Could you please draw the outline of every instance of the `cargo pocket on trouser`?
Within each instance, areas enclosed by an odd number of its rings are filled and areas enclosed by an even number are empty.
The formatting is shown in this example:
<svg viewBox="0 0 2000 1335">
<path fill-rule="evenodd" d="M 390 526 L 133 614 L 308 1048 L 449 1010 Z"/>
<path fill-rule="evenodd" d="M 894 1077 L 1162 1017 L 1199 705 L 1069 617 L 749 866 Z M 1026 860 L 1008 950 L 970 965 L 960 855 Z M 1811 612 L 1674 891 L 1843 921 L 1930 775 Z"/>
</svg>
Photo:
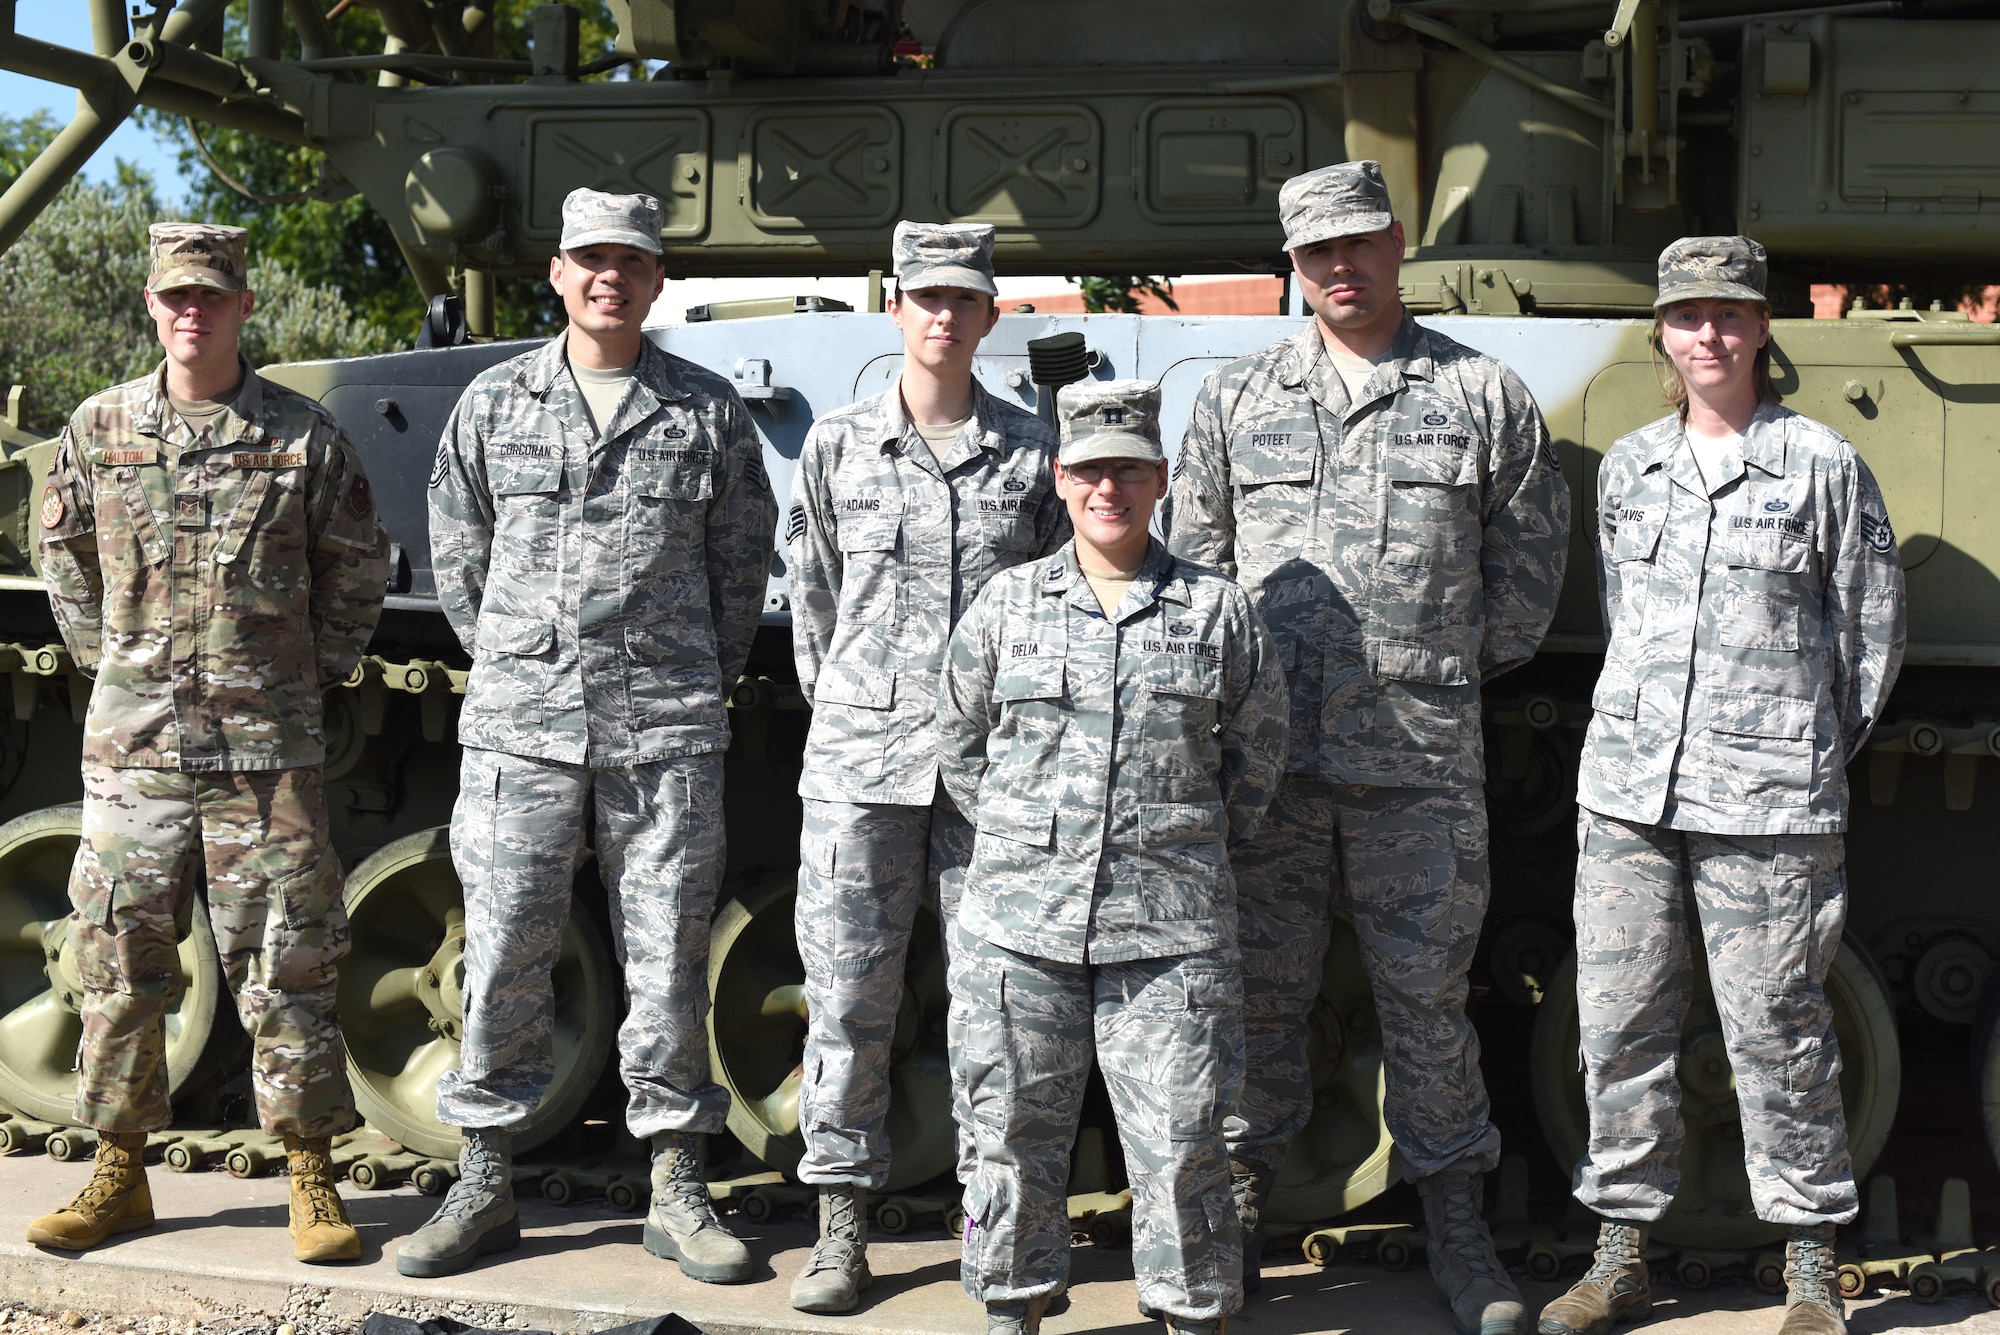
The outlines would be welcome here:
<svg viewBox="0 0 2000 1335">
<path fill-rule="evenodd" d="M 253 1041 L 252 1076 L 262 1127 L 272 1134 L 289 1131 L 308 1137 L 331 1135 L 353 1125 L 353 1102 L 345 1071 L 335 997 L 336 965 L 349 949 L 349 925 L 342 899 L 343 876 L 336 854 L 324 846 L 310 863 L 271 881 L 260 953 L 231 969 L 240 1019 Z"/>
</svg>

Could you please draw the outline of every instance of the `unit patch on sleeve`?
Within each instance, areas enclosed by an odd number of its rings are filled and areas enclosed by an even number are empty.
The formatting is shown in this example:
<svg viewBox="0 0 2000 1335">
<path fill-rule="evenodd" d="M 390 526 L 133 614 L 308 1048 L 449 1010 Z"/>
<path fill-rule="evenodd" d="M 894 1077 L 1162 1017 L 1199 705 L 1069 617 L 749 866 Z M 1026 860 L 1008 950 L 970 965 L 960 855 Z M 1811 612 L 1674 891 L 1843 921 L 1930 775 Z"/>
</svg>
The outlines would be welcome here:
<svg viewBox="0 0 2000 1335">
<path fill-rule="evenodd" d="M 365 517 L 372 509 L 372 495 L 368 478 L 357 475 L 352 481 L 348 491 L 347 504 L 352 515 L 357 518 Z"/>
<path fill-rule="evenodd" d="M 42 526 L 46 529 L 53 529 L 60 525 L 66 513 L 66 504 L 61 491 L 53 483 L 45 486 L 40 510 Z"/>
</svg>

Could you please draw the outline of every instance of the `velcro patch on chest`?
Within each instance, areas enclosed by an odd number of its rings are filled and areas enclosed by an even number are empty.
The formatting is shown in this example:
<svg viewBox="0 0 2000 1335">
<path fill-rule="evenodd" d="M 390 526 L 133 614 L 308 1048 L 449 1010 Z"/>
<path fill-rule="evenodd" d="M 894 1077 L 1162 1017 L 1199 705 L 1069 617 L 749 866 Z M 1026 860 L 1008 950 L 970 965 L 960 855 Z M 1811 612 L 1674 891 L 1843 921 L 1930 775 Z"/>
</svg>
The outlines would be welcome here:
<svg viewBox="0 0 2000 1335">
<path fill-rule="evenodd" d="M 998 498 L 984 497 L 978 499 L 977 507 L 980 514 L 1022 514 L 1030 511 L 1030 503 L 1025 497 L 1015 496 L 1007 496 Z"/>
<path fill-rule="evenodd" d="M 712 457 L 711 453 L 706 447 L 667 447 L 652 445 L 633 445 L 628 452 L 628 460 L 632 462 L 649 463 L 670 462 L 708 464 Z"/>
<path fill-rule="evenodd" d="M 232 466 L 239 468 L 271 469 L 304 467 L 306 463 L 306 455 L 302 450 L 281 452 L 234 452 L 230 455 Z"/>
<path fill-rule="evenodd" d="M 122 466 L 152 464 L 157 461 L 158 455 L 157 447 L 148 445 L 139 447 L 107 448 L 102 451 L 101 459 L 104 466 Z"/>
<path fill-rule="evenodd" d="M 1017 641 L 1004 645 L 1003 661 L 1017 661 L 1053 658 L 1062 658 L 1066 656 L 1066 645 L 1061 642 L 1037 641 Z"/>
</svg>

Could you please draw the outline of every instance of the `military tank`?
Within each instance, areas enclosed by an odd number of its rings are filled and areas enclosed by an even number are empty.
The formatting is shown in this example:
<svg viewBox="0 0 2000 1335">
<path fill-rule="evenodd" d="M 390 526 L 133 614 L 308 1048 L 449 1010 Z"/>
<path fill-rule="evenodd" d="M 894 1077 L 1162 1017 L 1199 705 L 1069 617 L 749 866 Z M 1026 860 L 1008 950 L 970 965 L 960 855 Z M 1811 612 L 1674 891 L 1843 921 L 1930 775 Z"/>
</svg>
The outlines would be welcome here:
<svg viewBox="0 0 2000 1335">
<path fill-rule="evenodd" d="M 1937 303 L 1809 317 L 1809 285 L 1960 285 L 2000 267 L 1999 4 L 1939 0 L 1817 8 L 1790 0 L 1328 0 L 607 0 L 619 34 L 611 52 L 583 52 L 571 5 L 534 9 L 530 60 L 495 57 L 492 0 L 361 0 L 382 19 L 378 45 L 346 51 L 313 0 L 247 0 L 241 49 L 224 49 L 225 0 L 187 0 L 127 17 L 121 0 L 91 0 L 94 50 L 69 50 L 19 35 L 0 0 L 0 67 L 78 88 L 77 118 L 0 199 L 0 245 L 7 245 L 137 104 L 323 150 L 330 189 L 359 191 L 387 220 L 424 295 L 457 303 L 470 339 L 439 317 L 419 350 L 267 370 L 332 409 L 363 453 L 395 545 L 389 605 L 367 659 L 328 700 L 327 794 L 356 940 L 340 982 L 350 1070 L 367 1121 L 420 1154 L 450 1154 L 456 1137 L 431 1117 L 432 1084 L 457 1058 L 464 914 L 444 835 L 458 772 L 454 723 L 469 664 L 438 610 L 428 555 L 424 483 L 440 427 L 469 379 L 525 345 L 492 341 L 495 280 L 540 272 L 557 242 L 560 200 L 577 185 L 659 196 L 670 275 L 797 275 L 800 299 L 719 307 L 650 335 L 666 348 L 731 376 L 752 412 L 781 499 L 813 416 L 894 383 L 901 345 L 887 321 L 806 295 L 812 276 L 867 273 L 877 310 L 891 224 L 902 217 L 994 223 L 1002 273 L 1286 273 L 1275 200 L 1285 177 L 1346 157 L 1381 160 L 1409 240 L 1400 294 L 1421 319 L 1515 366 L 1543 405 L 1573 495 L 1593 497 L 1597 462 L 1613 439 L 1664 411 L 1648 338 L 1656 252 L 1679 234 L 1748 231 L 1772 252 L 1775 372 L 1787 402 L 1852 438 L 1883 485 L 1910 585 L 1910 656 L 1887 714 L 1855 768 L 1850 925 L 1831 975 L 1856 1165 L 1998 1185 L 1984 1142 L 2000 1146 L 2000 910 L 1980 851 L 2000 790 L 1982 771 L 2000 737 L 2000 329 Z M 1602 652 L 1591 506 L 1579 504 L 1562 603 L 1539 657 L 1485 688 L 1494 886 L 1473 1005 L 1509 1150 L 1530 1152 L 1538 1208 L 1556 1210 L 1584 1129 L 1569 952 L 1575 765 Z M 0 1103 L 53 1123 L 68 1118 L 77 988 L 63 924 L 86 682 L 63 651 L 42 598 L 29 514 L 51 446 L 8 435 L 0 466 L 0 665 L 10 680 L 0 761 Z M 805 708 L 792 674 L 784 552 L 776 549 L 753 660 L 729 698 L 728 877 L 713 929 L 713 1058 L 744 1153 L 781 1172 L 796 1166 L 804 1005 L 792 914 Z M 1210 368 L 1298 329 L 1293 309 L 1235 317 L 1003 314 L 975 369 L 990 391 L 1045 412 L 1058 384 L 1086 376 L 1155 378 L 1171 425 Z M 1272 1214 L 1302 1224 L 1341 1217 L 1386 1192 L 1401 1170 L 1381 1120 L 1380 1036 L 1352 937 L 1337 927 L 1312 1025 L 1315 1113 L 1281 1179 Z M 1686 1248 L 1759 1248 L 1777 1235 L 1751 1213 L 1731 1081 L 1712 1004 L 1688 1017 L 1680 1067 L 1690 1129 L 1683 1196 L 1655 1236 Z M 584 868 L 556 973 L 558 1078 L 519 1142 L 563 1144 L 602 1097 L 621 993 L 592 868 Z M 934 930 L 920 924 L 894 1043 L 893 1193 L 949 1173 L 943 973 Z M 168 1050 L 177 1100 L 211 1105 L 239 1057 L 198 913 Z M 1116 1186 L 1117 1164 L 1083 1153 L 1077 1190 Z M 1921 1125 L 1898 1133 L 1907 1047 Z M 651 78 L 590 80 L 627 63 Z"/>
</svg>

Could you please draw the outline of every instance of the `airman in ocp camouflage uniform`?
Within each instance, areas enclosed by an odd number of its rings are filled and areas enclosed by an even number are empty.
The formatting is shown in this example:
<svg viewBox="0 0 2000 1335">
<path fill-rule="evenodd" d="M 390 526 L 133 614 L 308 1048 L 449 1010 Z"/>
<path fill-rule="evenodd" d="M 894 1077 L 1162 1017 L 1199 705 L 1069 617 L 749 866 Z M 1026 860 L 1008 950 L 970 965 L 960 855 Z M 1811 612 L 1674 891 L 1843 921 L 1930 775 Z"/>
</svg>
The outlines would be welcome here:
<svg viewBox="0 0 2000 1335">
<path fill-rule="evenodd" d="M 1352 914 L 1382 1023 L 1386 1079 L 1385 1119 L 1431 1214 L 1431 1264 L 1464 1329 L 1491 1335 L 1518 1329 L 1519 1303 L 1478 1217 L 1479 1174 L 1497 1164 L 1499 1148 L 1463 1003 L 1489 888 L 1479 686 L 1532 656 L 1552 615 L 1563 572 L 1570 500 L 1538 408 L 1510 369 L 1412 321 L 1396 294 L 1403 238 L 1377 164 L 1365 161 L 1327 167 L 1287 181 L 1280 194 L 1287 246 L 1316 319 L 1309 329 L 1211 373 L 1198 393 L 1177 466 L 1168 527 L 1173 551 L 1239 577 L 1271 627 L 1290 680 L 1291 748 L 1287 776 L 1258 840 L 1233 852 L 1243 932 L 1248 1079 L 1228 1132 L 1246 1241 L 1245 1287 L 1255 1290 L 1263 1208 L 1290 1142 L 1313 1110 L 1305 1033 L 1336 903 Z"/>
<path fill-rule="evenodd" d="M 850 1311 L 871 1279 L 865 1257 L 867 1194 L 886 1185 L 889 1169 L 889 1061 L 913 920 L 925 901 L 949 924 L 972 843 L 972 830 L 938 782 L 936 687 L 951 629 L 991 577 L 1059 547 L 1068 531 L 1050 469 L 1055 434 L 1035 416 L 988 393 L 972 375 L 972 356 L 996 319 L 992 226 L 905 223 L 893 235 L 898 292 L 888 311 L 904 336 L 905 362 L 895 388 L 818 419 L 804 443 L 788 520 L 794 646 L 801 686 L 814 708 L 800 785 L 805 809 L 796 921 L 810 1014 L 799 1115 L 806 1146 L 799 1178 L 821 1188 L 821 1240 L 794 1283 L 792 1306 L 814 1312 Z"/>
<path fill-rule="evenodd" d="M 1692 980 L 1686 901 L 1698 912 L 1742 1119 L 1746 1164 L 1758 1218 L 1790 1226 L 1786 1335 L 1818 1335 L 1843 1329 L 1832 1255 L 1833 1230 L 1858 1212 L 1838 1084 L 1839 1054 L 1824 986 L 1845 920 L 1846 770 L 1880 715 L 1901 664 L 1905 633 L 1903 574 L 1890 521 L 1871 471 L 1837 432 L 1779 406 L 1770 387 L 1764 251 L 1746 237 L 1679 240 L 1661 255 L 1656 338 L 1681 377 L 1678 411 L 1613 443 L 1598 474 L 1599 577 L 1609 641 L 1579 775 L 1580 847 L 1576 899 L 1579 1010 L 1591 1133 L 1574 1194 L 1603 1218 L 1597 1260 L 1582 1282 L 1543 1313 L 1539 1329 L 1557 1335 L 1603 1328 L 1646 1311 L 1645 1234 L 1675 1198 L 1682 1133 L 1676 1060 Z"/>
<path fill-rule="evenodd" d="M 1133 1259 L 1141 1311 L 1166 1318 L 1169 1333 L 1214 1335 L 1241 1304 L 1239 1241 L 1222 1123 L 1242 1080 L 1242 990 L 1229 853 L 1254 833 L 1281 775 L 1285 744 L 1284 684 L 1271 638 L 1242 588 L 1215 571 L 1171 554 L 1146 532 L 1167 485 L 1156 384 L 1117 380 L 1065 386 L 1057 403 L 1064 433 L 1058 479 L 1077 537 L 1058 554 L 994 578 L 953 633 L 938 711 L 944 784 L 977 828 L 950 959 L 950 1041 L 978 1159 L 965 1199 L 964 1288 L 985 1305 L 994 1335 L 1033 1335 L 1050 1301 L 1065 1290 L 1071 1234 L 1065 1199 L 1069 1155 L 1093 1052 L 1107 1082 L 1133 1191 Z"/>
<path fill-rule="evenodd" d="M 595 810 L 595 842 L 629 1001 L 619 1038 L 630 1133 L 654 1143 L 653 1196 L 643 1241 L 694 1278 L 716 1282 L 749 1278 L 748 1251 L 715 1219 L 701 1173 L 701 1136 L 724 1130 L 728 1094 L 711 1080 L 706 1030 L 709 923 L 724 863 L 722 792 L 726 692 L 744 669 L 761 610 L 777 513 L 746 407 L 725 378 L 665 352 L 643 337 L 643 319 L 662 287 L 659 203 L 651 197 L 582 190 L 565 199 L 561 245 L 549 273 L 570 318 L 566 330 L 541 347 L 483 372 L 465 391 L 441 441 L 430 488 L 431 542 L 441 605 L 474 661 L 458 732 L 465 749 L 451 847 L 466 894 L 466 1021 L 460 1067 L 438 1081 L 438 1119 L 465 1129 L 461 1176 L 433 1220 L 401 1246 L 397 1268 L 409 1276 L 447 1275 L 517 1241 L 508 1131 L 534 1111 L 553 1077 L 551 978 L 583 843 L 585 811 Z"/>
<path fill-rule="evenodd" d="M 349 947 L 339 862 L 329 847 L 321 787 L 322 693 L 347 677 L 370 639 L 384 599 L 388 544 L 358 455 L 320 405 L 260 378 L 237 353 L 239 328 L 252 309 L 242 228 L 165 223 L 151 228 L 152 266 L 145 298 L 167 358 L 151 376 L 103 391 L 80 406 L 62 431 L 40 507 L 43 570 L 56 620 L 77 666 L 95 677 L 85 724 L 83 834 L 71 881 L 71 937 L 85 993 L 76 1116 L 101 1132 L 95 1175 L 71 1207 L 33 1221 L 30 1242 L 77 1250 L 154 1221 L 141 1158 L 146 1133 L 169 1125 L 163 1020 L 179 984 L 177 945 L 201 873 L 225 976 L 253 1045 L 253 1087 L 262 1128 L 285 1137 L 291 1167 L 291 1229 L 300 1261 L 354 1260 L 360 1246 L 333 1186 L 327 1138 L 352 1126 L 354 1112 L 335 1011 L 336 964 Z"/>
</svg>

